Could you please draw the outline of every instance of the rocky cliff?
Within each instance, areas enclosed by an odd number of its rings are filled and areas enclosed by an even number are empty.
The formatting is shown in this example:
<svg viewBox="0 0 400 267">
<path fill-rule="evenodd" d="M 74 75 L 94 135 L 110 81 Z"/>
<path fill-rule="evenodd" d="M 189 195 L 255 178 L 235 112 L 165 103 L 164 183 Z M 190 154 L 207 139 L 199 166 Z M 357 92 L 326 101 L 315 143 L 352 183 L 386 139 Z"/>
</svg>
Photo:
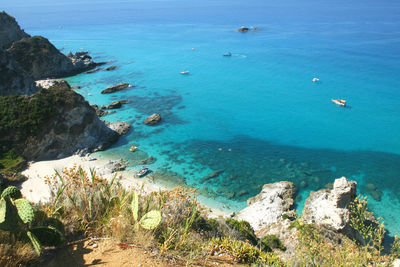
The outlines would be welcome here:
<svg viewBox="0 0 400 267">
<path fill-rule="evenodd" d="M 12 44 L 14 42 L 23 39 L 21 38 L 26 38 L 31 37 L 21 29 L 16 21 L 14 17 L 12 17 L 5 12 L 3 11 L 1 12 L 0 13 L 0 47 L 6 47 L 6 48 Z"/>
<path fill-rule="evenodd" d="M 33 83 L 33 79 L 26 73 L 14 59 L 4 48 L 0 48 L 0 96 L 19 94 L 29 95 L 37 91 Z"/>
<path fill-rule="evenodd" d="M 82 96 L 74 92 L 65 81 L 59 81 L 48 89 L 42 89 L 31 96 L 14 95 L 0 98 L 0 148 L 3 152 L 12 148 L 27 159 L 33 160 L 52 159 L 68 156 L 78 152 L 90 152 L 106 148 L 118 139 L 119 134 L 109 128 L 97 117 L 96 112 Z"/>
<path fill-rule="evenodd" d="M 44 78 L 64 77 L 74 75 L 86 71 L 104 63 L 98 63 L 94 62 L 87 52 L 78 52 L 74 54 L 70 53 L 67 56 L 63 54 L 52 44 L 46 38 L 39 36 L 32 37 L 24 32 L 19 26 L 14 18 L 3 11 L 0 15 L 0 96 L 15 94 L 31 94 L 36 91 L 32 81 Z"/>
<path fill-rule="evenodd" d="M 19 64 L 25 72 L 27 72 L 34 80 L 51 77 L 63 77 L 73 75 L 88 70 L 100 64 L 94 62 L 87 52 L 79 52 L 74 54 L 70 53 L 68 57 L 60 52 L 55 46 L 50 43 L 48 39 L 40 36 L 35 36 L 28 38 L 24 38 L 12 44 L 8 51 Z"/>
</svg>

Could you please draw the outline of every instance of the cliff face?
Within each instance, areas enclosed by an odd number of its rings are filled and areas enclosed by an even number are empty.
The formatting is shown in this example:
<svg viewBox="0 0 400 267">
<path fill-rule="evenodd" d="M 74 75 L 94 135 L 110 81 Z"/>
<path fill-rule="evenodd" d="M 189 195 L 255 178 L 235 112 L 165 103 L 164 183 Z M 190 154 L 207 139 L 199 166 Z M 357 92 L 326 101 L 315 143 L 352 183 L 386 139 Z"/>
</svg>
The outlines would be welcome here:
<svg viewBox="0 0 400 267">
<path fill-rule="evenodd" d="M 32 78 L 26 73 L 14 59 L 4 48 L 0 48 L 0 96 L 10 95 L 15 94 L 24 94 L 29 95 L 38 90 L 34 87 Z"/>
<path fill-rule="evenodd" d="M 64 54 L 60 53 L 56 47 L 49 42 L 45 37 L 35 36 L 30 38 L 25 38 L 13 43 L 11 47 L 8 50 L 12 57 L 17 61 L 24 71 L 28 73 L 34 80 L 54 76 L 58 76 L 64 73 L 68 73 L 74 71 L 74 66 L 71 61 Z"/>
<path fill-rule="evenodd" d="M 3 11 L 0 15 L 0 96 L 15 94 L 33 94 L 36 90 L 31 81 L 46 78 L 51 78 L 71 76 L 91 69 L 104 63 L 95 63 L 87 52 L 69 53 L 67 56 L 63 54 L 52 44 L 46 38 L 39 36 L 32 37 L 24 32 L 13 18 Z"/>
<path fill-rule="evenodd" d="M 97 116 L 95 111 L 83 97 L 71 90 L 69 85 L 64 81 L 60 81 L 49 89 L 43 89 L 29 97 L 25 96 L 17 95 L 0 98 L 0 140 L 1 150 L 6 151 L 12 148 L 29 160 L 38 160 L 59 158 L 71 155 L 80 151 L 85 152 L 90 152 L 107 148 L 109 146 L 118 139 L 119 135 L 114 131 L 108 128 Z"/>
<path fill-rule="evenodd" d="M 14 42 L 19 40 L 23 38 L 26 38 L 31 37 L 21 29 L 16 21 L 14 17 L 9 16 L 8 14 L 3 11 L 1 12 L 0 13 L 0 47 L 7 47 Z"/>
</svg>

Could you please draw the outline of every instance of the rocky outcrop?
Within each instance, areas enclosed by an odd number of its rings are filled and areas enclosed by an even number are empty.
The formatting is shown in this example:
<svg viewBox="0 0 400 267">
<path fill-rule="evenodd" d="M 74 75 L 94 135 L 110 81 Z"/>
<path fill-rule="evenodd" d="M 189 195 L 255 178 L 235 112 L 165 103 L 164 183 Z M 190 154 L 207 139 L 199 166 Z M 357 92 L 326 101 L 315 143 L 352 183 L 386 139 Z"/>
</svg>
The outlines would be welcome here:
<svg viewBox="0 0 400 267">
<path fill-rule="evenodd" d="M 73 53 L 69 52 L 66 56 L 72 63 L 75 69 L 74 71 L 78 72 L 82 72 L 86 70 L 95 68 L 97 66 L 105 64 L 105 62 L 98 63 L 94 62 L 92 58 L 89 54 L 88 52 L 79 52 Z M 99 69 L 94 69 L 94 71 L 101 70 Z"/>
<path fill-rule="evenodd" d="M 131 86 L 130 85 L 129 83 L 121 83 L 116 85 L 110 86 L 108 87 L 101 92 L 101 94 L 108 94 L 123 90 Z"/>
<path fill-rule="evenodd" d="M 33 80 L 20 66 L 8 52 L 4 49 L 0 47 L 0 96 L 4 96 L 17 94 L 30 95 L 38 90 L 34 85 Z"/>
<path fill-rule="evenodd" d="M 0 107 L 9 107 L 0 111 L 5 120 L 0 120 L 0 144 L 7 149 L 7 147 L 16 149 L 19 154 L 30 160 L 38 160 L 59 158 L 71 155 L 80 152 L 90 152 L 107 148 L 113 143 L 118 140 L 119 135 L 114 131 L 107 127 L 97 116 L 95 111 L 83 97 L 72 90 L 66 81 L 59 81 L 48 89 L 42 89 L 31 96 L 9 96 L 0 98 Z M 18 114 L 17 118 L 14 114 Z"/>
<path fill-rule="evenodd" d="M 116 132 L 120 135 L 126 134 L 130 130 L 131 126 L 129 123 L 121 121 L 116 121 L 118 122 L 105 122 L 108 127 L 112 130 Z"/>
<path fill-rule="evenodd" d="M 108 110 L 106 111 L 98 107 L 98 105 L 93 105 L 91 106 L 95 109 L 96 113 L 97 116 L 100 117 L 111 114 L 115 113 L 117 111 L 112 110 Z"/>
<path fill-rule="evenodd" d="M 283 181 L 285 182 L 280 182 L 264 185 L 261 192 L 253 198 L 248 199 L 246 208 L 238 212 L 235 217 L 240 220 L 247 220 L 256 232 L 267 226 L 282 220 L 282 216 L 285 214 L 289 217 L 294 216 L 294 212 L 292 209 L 294 202 L 293 197 L 295 193 L 294 183 Z"/>
<path fill-rule="evenodd" d="M 21 40 L 23 38 L 29 38 L 30 36 L 22 30 L 16 21 L 15 18 L 7 14 L 7 13 L 3 11 L 1 12 L 0 13 L 0 47 L 3 47 L 8 48 L 13 42 Z"/>
<path fill-rule="evenodd" d="M 356 237 L 356 233 L 350 226 L 350 217 L 349 204 L 356 198 L 356 189 L 357 183 L 353 181 L 349 181 L 344 177 L 335 180 L 332 190 L 322 190 L 315 192 L 311 192 L 305 203 L 303 214 L 303 218 L 305 222 L 310 224 L 313 223 L 323 226 L 331 230 L 342 233 L 350 237 Z"/>
<path fill-rule="evenodd" d="M 154 113 L 156 114 L 153 114 L 148 117 L 144 120 L 144 123 L 147 125 L 154 125 L 160 122 L 161 120 L 162 119 L 160 114 Z"/>
<path fill-rule="evenodd" d="M 19 64 L 25 72 L 29 74 L 35 80 L 51 77 L 64 77 L 74 75 L 95 67 L 100 64 L 94 62 L 87 52 L 78 52 L 74 54 L 70 53 L 67 56 L 63 54 L 45 38 L 40 36 L 36 36 L 29 38 L 24 38 L 12 44 L 8 51 Z"/>
<path fill-rule="evenodd" d="M 105 105 L 101 106 L 101 109 L 117 109 L 122 107 L 122 104 L 125 104 L 129 102 L 128 100 L 121 100 L 119 101 L 114 101 L 110 104 L 109 105 Z"/>
</svg>

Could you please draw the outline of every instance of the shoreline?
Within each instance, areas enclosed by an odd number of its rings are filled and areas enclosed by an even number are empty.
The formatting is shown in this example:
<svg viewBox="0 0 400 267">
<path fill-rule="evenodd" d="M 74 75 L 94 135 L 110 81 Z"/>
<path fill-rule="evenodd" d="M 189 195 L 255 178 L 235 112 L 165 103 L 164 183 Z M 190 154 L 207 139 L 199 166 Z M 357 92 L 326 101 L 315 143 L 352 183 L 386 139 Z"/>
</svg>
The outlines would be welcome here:
<svg viewBox="0 0 400 267">
<path fill-rule="evenodd" d="M 31 162 L 27 168 L 21 173 L 28 179 L 21 183 L 21 191 L 25 198 L 30 201 L 36 203 L 43 203 L 48 202 L 51 198 L 51 192 L 49 187 L 45 182 L 45 177 L 54 175 L 56 170 L 60 172 L 65 168 L 70 168 L 74 166 L 81 166 L 85 171 L 89 173 L 91 169 L 95 170 L 96 174 L 109 181 L 116 175 L 119 182 L 126 190 L 134 189 L 145 195 L 161 190 L 168 190 L 172 188 L 147 180 L 149 179 L 139 178 L 136 173 L 128 169 L 121 171 L 113 172 L 111 168 L 113 165 L 109 163 L 117 162 L 116 161 L 96 155 L 96 160 L 92 161 L 89 161 L 90 156 L 84 156 L 74 155 L 66 158 L 45 161 Z M 232 214 L 233 210 L 224 210 L 205 203 L 207 199 L 202 197 L 198 193 L 197 198 L 200 203 L 205 209 L 209 210 L 208 217 L 228 217 Z"/>
</svg>

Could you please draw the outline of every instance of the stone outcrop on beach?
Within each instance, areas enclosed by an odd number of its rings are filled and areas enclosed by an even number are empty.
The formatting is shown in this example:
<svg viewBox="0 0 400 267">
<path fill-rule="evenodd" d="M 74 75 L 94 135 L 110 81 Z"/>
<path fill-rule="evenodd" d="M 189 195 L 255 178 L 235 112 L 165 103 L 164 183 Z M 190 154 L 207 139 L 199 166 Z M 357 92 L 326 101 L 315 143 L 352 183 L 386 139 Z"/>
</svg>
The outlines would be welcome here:
<svg viewBox="0 0 400 267">
<path fill-rule="evenodd" d="M 89 152 L 104 149 L 119 139 L 118 133 L 110 129 L 97 117 L 96 112 L 83 97 L 72 90 L 67 82 L 63 81 L 58 81 L 53 86 L 48 89 L 42 89 L 31 96 L 14 95 L 0 98 L 1 104 L 0 106 L 8 108 L 0 112 L 5 119 L 1 121 L 0 134 L 0 143 L 6 148 L 14 148 L 20 155 L 29 160 L 53 159 L 71 155 L 80 152 Z M 18 117 L 15 117 L 15 113 L 18 113 Z"/>
<path fill-rule="evenodd" d="M 156 113 L 155 113 L 151 115 L 144 120 L 144 123 L 147 125 L 154 125 L 160 122 L 161 120 L 162 119 L 160 114 Z"/>
<path fill-rule="evenodd" d="M 108 94 L 123 90 L 131 86 L 130 85 L 129 83 L 121 83 L 119 84 L 110 86 L 105 89 L 100 93 L 103 94 Z"/>
<path fill-rule="evenodd" d="M 118 122 L 105 122 L 108 127 L 112 130 L 116 132 L 120 135 L 126 134 L 130 130 L 131 126 L 129 123 L 121 121 L 116 121 Z"/>
<path fill-rule="evenodd" d="M 4 49 L 0 47 L 0 96 L 4 96 L 18 94 L 29 95 L 37 91 L 32 79 L 29 74 L 25 72 L 9 53 Z"/>
<path fill-rule="evenodd" d="M 303 211 L 303 218 L 306 223 L 314 223 L 344 234 L 350 237 L 354 237 L 357 235 L 350 225 L 350 217 L 349 204 L 355 199 L 357 192 L 356 187 L 357 183 L 353 181 L 349 181 L 344 177 L 335 180 L 332 191 L 324 189 L 315 192 L 311 192 L 305 203 Z"/>
<path fill-rule="evenodd" d="M 10 16 L 6 12 L 2 11 L 1 13 L 0 11 L 0 47 L 3 47 L 8 48 L 13 42 L 21 40 L 23 38 L 29 38 L 30 36 L 21 29 L 14 17 Z"/>
<path fill-rule="evenodd" d="M 283 181 L 264 185 L 261 192 L 253 198 L 248 199 L 246 208 L 240 211 L 236 214 L 236 218 L 240 220 L 247 220 L 256 232 L 269 225 L 278 222 L 282 220 L 282 215 L 287 214 L 287 216 L 291 217 L 295 214 L 292 209 L 294 202 L 293 197 L 295 193 L 294 183 Z"/>
</svg>

